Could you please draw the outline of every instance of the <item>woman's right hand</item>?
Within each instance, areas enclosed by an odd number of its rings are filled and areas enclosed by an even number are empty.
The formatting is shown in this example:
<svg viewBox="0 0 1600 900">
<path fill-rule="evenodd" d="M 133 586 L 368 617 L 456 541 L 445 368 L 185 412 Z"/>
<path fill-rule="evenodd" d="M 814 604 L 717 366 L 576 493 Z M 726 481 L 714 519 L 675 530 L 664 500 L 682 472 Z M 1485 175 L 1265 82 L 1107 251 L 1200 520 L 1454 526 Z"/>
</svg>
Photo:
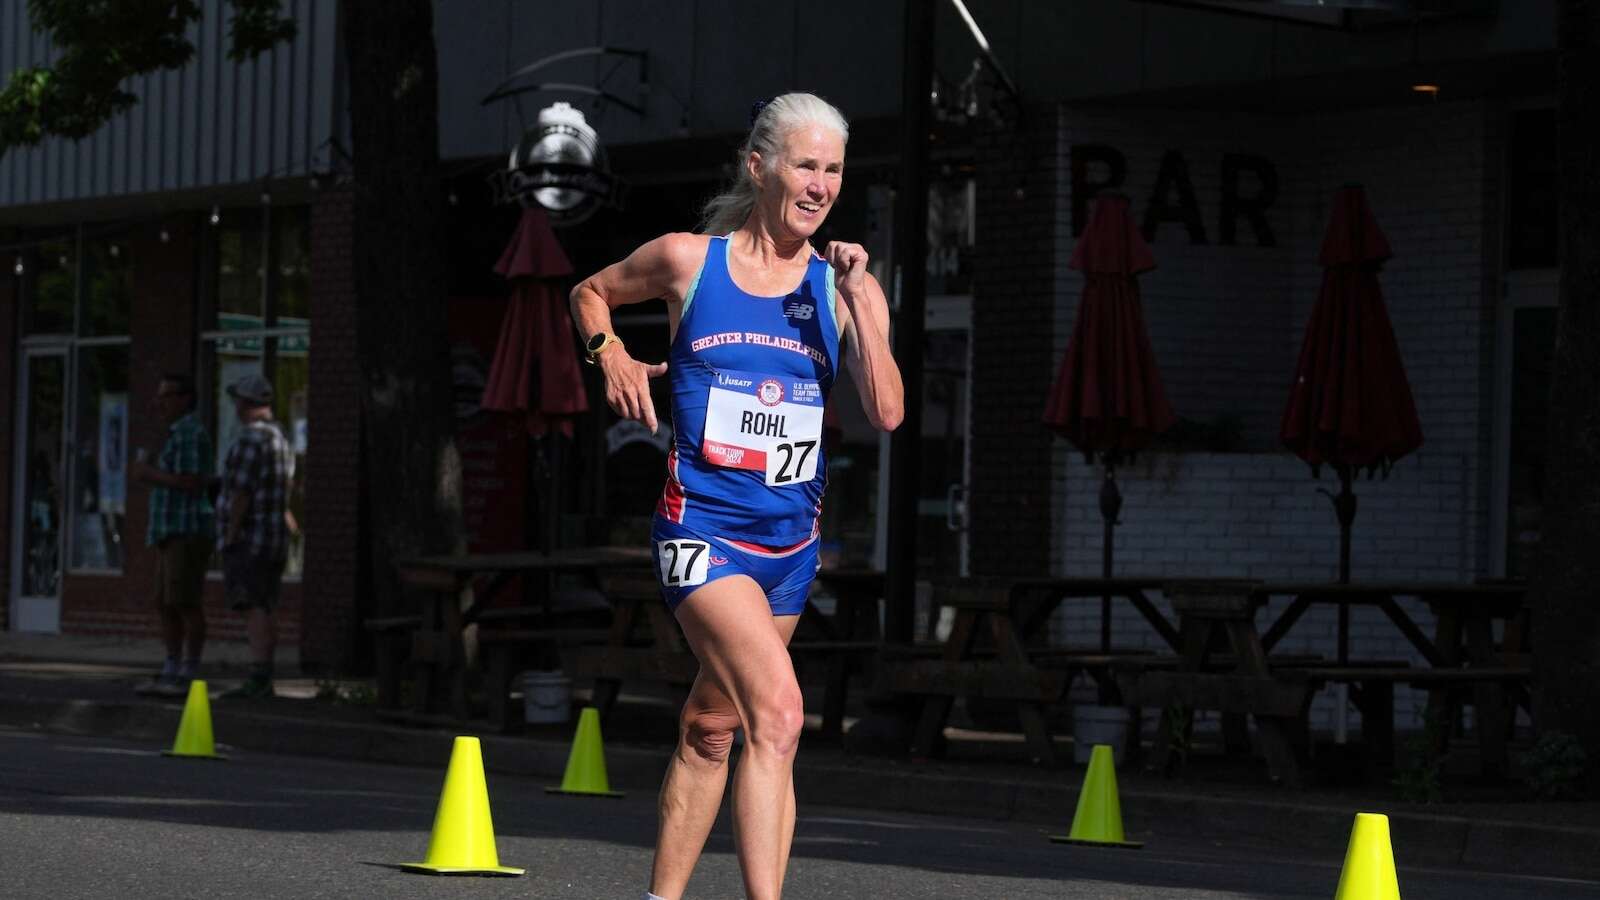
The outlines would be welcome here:
<svg viewBox="0 0 1600 900">
<path fill-rule="evenodd" d="M 604 374 L 606 399 L 611 409 L 623 418 L 642 422 L 653 434 L 657 432 L 658 423 L 650 393 L 649 379 L 667 374 L 667 362 L 648 364 L 635 360 L 620 343 L 599 354 L 598 363 Z"/>
</svg>

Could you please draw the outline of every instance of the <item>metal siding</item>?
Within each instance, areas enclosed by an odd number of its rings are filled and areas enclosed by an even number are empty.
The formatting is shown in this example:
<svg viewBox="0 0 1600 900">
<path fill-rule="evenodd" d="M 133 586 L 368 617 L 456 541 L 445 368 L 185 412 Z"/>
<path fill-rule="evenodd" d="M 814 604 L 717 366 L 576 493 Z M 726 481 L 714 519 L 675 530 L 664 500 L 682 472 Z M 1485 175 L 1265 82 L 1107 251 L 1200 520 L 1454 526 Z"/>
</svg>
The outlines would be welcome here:
<svg viewBox="0 0 1600 900">
<path fill-rule="evenodd" d="M 187 144 L 180 137 L 180 124 L 182 111 L 184 107 L 183 82 L 183 72 L 170 72 L 164 74 L 162 80 L 162 145 L 165 149 L 159 180 L 161 184 L 176 187 L 182 184 L 183 154 Z"/>
<path fill-rule="evenodd" d="M 218 181 L 220 147 L 218 140 L 218 130 L 215 126 L 221 115 L 220 67 L 216 63 L 216 55 L 212 41 L 203 41 L 198 46 L 197 59 L 192 67 L 196 70 L 200 88 L 193 139 L 197 149 L 199 163 L 197 185 L 213 184 Z M 202 32 L 212 32 L 215 27 L 214 21 L 209 19 L 202 24 Z"/>
<path fill-rule="evenodd" d="M 275 49 L 255 62 L 235 66 L 226 56 L 229 9 L 224 0 L 204 0 L 202 20 L 188 32 L 196 48 L 193 63 L 179 72 L 162 72 L 130 79 L 126 88 L 141 98 L 139 103 L 81 142 L 56 139 L 0 155 L 0 221 L 6 207 L 251 182 L 268 177 L 293 177 L 327 165 L 322 145 L 336 132 L 340 117 L 334 102 L 337 53 L 333 4 L 319 0 L 291 0 L 284 8 L 295 16 L 300 33 L 292 44 Z M 30 28 L 26 0 L 0 0 L 0 83 L 18 69 L 47 62 L 53 55 L 48 41 Z"/>
<path fill-rule="evenodd" d="M 217 68 L 219 76 L 219 114 L 212 127 L 218 132 L 218 151 L 216 183 L 232 183 L 238 180 L 238 169 L 236 162 L 238 147 L 238 133 L 242 124 L 248 121 L 241 114 L 243 107 L 238 83 L 245 65 L 229 65 L 222 57 L 225 51 L 219 44 Z M 218 30 L 220 39 L 221 27 L 219 23 Z M 221 126 L 225 121 L 229 127 Z"/>
<path fill-rule="evenodd" d="M 295 78 L 294 105 L 297 115 L 293 116 L 294 137 L 293 146 L 299 158 L 304 159 L 307 169 L 315 168 L 313 153 L 314 147 L 311 139 L 312 125 L 312 106 L 310 102 L 313 95 L 308 77 L 314 71 L 316 28 L 314 20 L 315 6 L 301 0 L 296 5 L 296 15 L 302 31 L 301 38 L 295 45 Z"/>
<path fill-rule="evenodd" d="M 177 188 L 190 188 L 199 183 L 200 141 L 199 137 L 203 106 L 203 97 L 200 85 L 203 64 L 197 54 L 196 61 L 179 74 L 180 92 L 180 102 L 176 112 L 178 117 L 176 127 L 171 131 L 174 155 L 178 161 L 178 174 L 174 184 Z M 190 26 L 191 40 L 196 40 L 199 33 L 198 26 Z"/>
<path fill-rule="evenodd" d="M 680 61 L 696 51 L 693 8 L 689 5 L 665 4 L 638 5 L 609 3 L 604 6 L 602 42 L 606 45 L 646 49 L 649 54 L 651 88 L 646 100 L 647 115 L 642 119 L 623 112 L 611 116 L 600 131 L 607 142 L 623 143 L 670 139 L 680 134 L 680 124 L 686 117 L 691 128 L 698 127 L 699 118 L 694 112 L 683 110 L 693 91 L 690 66 Z M 632 102 L 636 67 L 629 61 L 621 67 L 613 80 L 615 92 Z M 512 137 L 508 136 L 499 150 L 508 150 Z M 540 106 L 557 97 L 540 97 Z M 708 167 L 723 160 L 707 160 Z"/>
<path fill-rule="evenodd" d="M 342 118 L 342 111 L 335 111 L 335 93 L 333 86 L 338 82 L 342 68 L 340 61 L 342 49 L 338 41 L 338 23 L 337 6 L 322 7 L 314 2 L 309 5 L 318 11 L 310 31 L 313 52 L 312 67 L 316 73 L 336 73 L 331 77 L 313 82 L 308 78 L 308 89 L 311 93 L 308 104 L 310 111 L 308 123 L 311 130 L 306 141 L 312 148 L 317 160 L 312 167 L 324 170 L 329 169 L 333 162 L 333 151 L 319 146 L 342 133 L 339 123 Z"/>
<path fill-rule="evenodd" d="M 439 63 L 438 98 L 440 113 L 440 150 L 443 158 L 451 159 L 503 152 L 506 117 L 511 114 L 512 100 L 483 107 L 480 100 L 506 77 L 510 29 L 513 12 L 505 2 L 483 3 L 470 15 L 450 14 L 446 8 L 435 5 L 435 37 Z M 512 56 L 512 70 L 533 61 L 539 46 L 525 58 Z"/>
<path fill-rule="evenodd" d="M 699 0 L 695 44 L 705 50 L 697 54 L 693 105 L 699 112 L 695 120 L 700 128 L 733 132 L 748 128 L 748 111 L 753 101 L 790 90 L 793 71 L 795 0 L 754 5 L 738 0 Z M 750 40 L 750 35 L 759 35 L 764 39 Z"/>
<path fill-rule="evenodd" d="M 0 24 L 4 29 L 0 34 L 0 74 L 13 72 L 17 67 L 17 56 L 16 48 L 19 32 L 17 7 L 13 5 L 0 6 Z M 15 168 L 13 162 L 14 154 L 0 155 L 0 205 L 11 203 L 15 190 Z"/>
</svg>

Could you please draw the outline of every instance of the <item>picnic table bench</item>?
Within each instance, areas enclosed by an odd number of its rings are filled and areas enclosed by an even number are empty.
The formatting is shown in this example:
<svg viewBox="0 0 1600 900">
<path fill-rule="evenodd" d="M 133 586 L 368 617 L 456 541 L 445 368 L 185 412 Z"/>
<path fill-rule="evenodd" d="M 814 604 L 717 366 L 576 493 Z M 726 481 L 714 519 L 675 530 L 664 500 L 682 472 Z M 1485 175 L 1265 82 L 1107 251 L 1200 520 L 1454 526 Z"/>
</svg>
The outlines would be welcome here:
<svg viewBox="0 0 1600 900">
<path fill-rule="evenodd" d="M 551 578 L 532 579 L 537 602 L 516 608 L 493 608 L 491 603 L 500 590 L 520 575 L 574 573 L 591 577 L 599 570 L 650 566 L 650 555 L 645 548 L 591 547 L 545 553 L 535 552 L 489 553 L 407 558 L 395 561 L 399 581 L 415 597 L 417 610 L 371 618 L 363 624 L 378 642 L 378 714 L 384 718 L 425 722 L 461 721 L 469 718 L 468 677 L 477 668 L 485 626 L 527 619 L 550 621 L 555 610 Z M 587 640 L 582 629 L 554 627 L 520 629 L 520 640 L 558 645 L 567 639 Z M 400 682 L 408 669 L 415 679 L 409 710 L 400 708 Z M 491 697 L 490 704 L 504 721 L 503 698 Z M 490 646 L 504 646 L 512 638 L 490 638 Z"/>
<path fill-rule="evenodd" d="M 956 616 L 938 659 L 897 658 L 886 662 L 885 685 L 891 692 L 922 698 L 922 707 L 912 741 L 912 755 L 923 759 L 934 755 L 956 697 L 988 698 L 1016 706 L 1030 760 L 1039 765 L 1054 764 L 1054 744 L 1047 725 L 1047 707 L 1061 699 L 1075 669 L 1090 671 L 1108 698 L 1118 689 L 1107 673 L 1111 664 L 1125 657 L 1106 648 L 1085 654 L 1063 653 L 1028 646 L 1058 605 L 1069 598 L 1122 597 L 1132 604 L 1166 642 L 1176 643 L 1178 633 L 1145 595 L 1161 581 L 1135 578 L 1064 578 L 979 576 L 934 581 L 933 608 L 952 608 Z M 978 646 L 983 635 L 989 638 L 988 652 Z"/>
<path fill-rule="evenodd" d="M 501 730 L 519 725 L 509 706 L 510 683 L 520 665 L 537 655 L 538 660 L 558 659 L 573 681 L 594 680 L 594 704 L 609 714 L 625 681 L 665 684 L 682 693 L 692 684 L 699 665 L 684 643 L 675 618 L 661 601 L 651 554 L 643 547 L 588 547 L 553 551 L 480 554 L 402 559 L 396 565 L 402 582 L 417 598 L 417 611 L 371 618 L 363 623 L 378 645 L 378 713 L 385 718 L 440 723 L 468 719 L 468 675 L 482 667 L 489 720 Z M 879 645 L 877 603 L 882 594 L 882 572 L 866 569 L 825 569 L 817 576 L 837 598 L 836 613 L 828 617 L 809 602 L 791 650 L 798 664 L 815 660 L 825 664 L 824 732 L 837 737 L 841 730 L 849 676 L 875 657 Z M 512 607 L 491 606 L 496 593 L 518 575 L 553 575 L 579 574 L 600 590 L 605 627 L 590 627 L 587 614 L 598 610 L 559 603 L 550 577 L 533 579 L 534 602 Z M 415 678 L 409 708 L 401 709 L 400 685 L 407 672 Z"/>
<path fill-rule="evenodd" d="M 1443 750 L 1458 719 L 1461 695 L 1470 688 L 1483 771 L 1486 775 L 1504 774 L 1508 758 L 1507 740 L 1513 723 L 1514 700 L 1529 706 L 1526 584 L 1494 580 L 1465 583 L 1377 581 L 1350 584 L 1266 582 L 1257 589 L 1261 597 L 1288 596 L 1294 599 L 1262 636 L 1262 644 L 1270 651 L 1314 604 L 1338 606 L 1336 668 L 1324 672 L 1326 682 L 1364 685 L 1359 703 L 1365 729 L 1382 714 L 1376 706 L 1371 717 L 1360 704 L 1383 704 L 1395 684 L 1408 684 L 1429 691 L 1427 717 L 1437 753 Z M 1379 608 L 1429 665 L 1406 670 L 1408 677 L 1395 676 L 1385 688 L 1369 669 L 1349 669 L 1349 613 L 1352 606 Z M 1431 639 L 1397 602 L 1397 597 L 1414 597 L 1430 609 L 1436 628 Z M 1379 724 L 1379 740 L 1392 742 L 1392 717 Z M 1492 634 L 1495 621 L 1505 622 L 1501 646 L 1497 648 Z"/>
</svg>

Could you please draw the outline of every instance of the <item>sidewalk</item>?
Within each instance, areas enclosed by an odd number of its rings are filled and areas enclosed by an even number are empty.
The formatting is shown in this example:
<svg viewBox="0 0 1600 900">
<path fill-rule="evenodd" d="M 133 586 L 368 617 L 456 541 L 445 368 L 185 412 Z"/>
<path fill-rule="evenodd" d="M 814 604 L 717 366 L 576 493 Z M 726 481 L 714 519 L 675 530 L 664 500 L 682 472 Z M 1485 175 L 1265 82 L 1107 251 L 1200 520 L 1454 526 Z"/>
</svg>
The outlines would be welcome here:
<svg viewBox="0 0 1600 900">
<path fill-rule="evenodd" d="M 1399 803 L 1387 787 L 1285 791 L 1267 785 L 1253 772 L 1202 771 L 1198 761 L 1187 778 L 1170 780 L 1134 772 L 1119 773 L 1122 807 L 1129 836 L 1159 847 L 1162 835 L 1201 835 L 1222 844 L 1341 860 L 1355 811 L 1388 813 L 1397 861 L 1403 866 L 1456 867 L 1568 877 L 1600 877 L 1600 803 L 1539 803 L 1508 800 L 1516 788 L 1446 789 L 1453 802 L 1429 806 Z M 180 701 L 136 697 L 131 687 L 148 678 L 161 655 L 158 642 L 0 633 L 0 727 L 124 739 L 163 745 L 171 742 L 181 710 Z M 1020 821 L 1056 834 L 1070 826 L 1083 769 L 1074 767 L 1046 771 L 993 759 L 921 762 L 846 754 L 835 745 L 803 739 L 795 783 L 801 803 Z M 369 705 L 316 698 L 335 686 L 301 678 L 281 679 L 279 700 L 212 703 L 216 740 L 237 750 L 318 756 L 443 768 L 454 731 L 392 726 L 378 721 Z M 648 698 L 626 698 L 607 734 L 607 763 L 614 787 L 654 792 L 675 734 L 671 706 Z M 483 735 L 485 764 L 492 771 L 559 780 L 566 762 L 571 725 L 532 728 L 523 736 Z M 242 645 L 218 643 L 207 648 L 206 674 L 214 695 L 243 676 L 247 659 Z M 279 656 L 279 670 L 294 673 L 293 657 Z"/>
</svg>

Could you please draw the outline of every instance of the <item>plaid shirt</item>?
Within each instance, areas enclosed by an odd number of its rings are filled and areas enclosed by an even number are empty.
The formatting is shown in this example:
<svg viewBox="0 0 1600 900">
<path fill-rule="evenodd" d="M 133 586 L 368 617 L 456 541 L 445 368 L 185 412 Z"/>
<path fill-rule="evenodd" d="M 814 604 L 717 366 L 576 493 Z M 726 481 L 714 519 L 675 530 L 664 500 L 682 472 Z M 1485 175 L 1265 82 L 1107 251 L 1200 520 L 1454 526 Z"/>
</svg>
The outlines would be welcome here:
<svg viewBox="0 0 1600 900">
<path fill-rule="evenodd" d="M 194 493 L 156 484 L 151 490 L 146 538 L 148 545 L 155 546 L 174 536 L 209 536 L 213 529 L 213 508 L 206 492 Z M 168 474 L 191 476 L 204 476 L 210 467 L 213 451 L 211 437 L 192 411 L 179 418 L 169 428 L 169 433 L 157 460 L 157 468 Z"/>
<path fill-rule="evenodd" d="M 294 468 L 293 450 L 274 421 L 254 421 L 244 427 L 227 453 L 224 465 L 216 519 L 219 548 L 226 547 L 226 532 L 232 498 L 235 493 L 249 494 L 249 507 L 234 547 L 247 549 L 251 555 L 266 559 L 283 559 L 287 556 L 288 539 L 285 511 Z"/>
</svg>

